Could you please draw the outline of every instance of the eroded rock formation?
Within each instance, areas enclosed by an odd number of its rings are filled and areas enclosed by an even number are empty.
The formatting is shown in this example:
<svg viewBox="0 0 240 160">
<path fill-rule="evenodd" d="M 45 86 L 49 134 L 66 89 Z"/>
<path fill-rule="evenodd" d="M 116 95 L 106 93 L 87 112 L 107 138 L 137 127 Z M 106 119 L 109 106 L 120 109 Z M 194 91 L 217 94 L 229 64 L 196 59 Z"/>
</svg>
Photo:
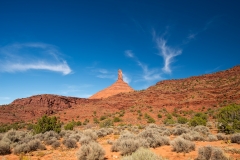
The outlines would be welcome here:
<svg viewBox="0 0 240 160">
<path fill-rule="evenodd" d="M 127 83 L 123 81 L 123 77 L 122 72 L 119 68 L 118 73 L 118 79 L 115 83 L 108 87 L 98 92 L 90 97 L 89 99 L 98 99 L 105 98 L 121 93 L 131 92 L 135 90 L 134 89 L 130 87 Z"/>
</svg>

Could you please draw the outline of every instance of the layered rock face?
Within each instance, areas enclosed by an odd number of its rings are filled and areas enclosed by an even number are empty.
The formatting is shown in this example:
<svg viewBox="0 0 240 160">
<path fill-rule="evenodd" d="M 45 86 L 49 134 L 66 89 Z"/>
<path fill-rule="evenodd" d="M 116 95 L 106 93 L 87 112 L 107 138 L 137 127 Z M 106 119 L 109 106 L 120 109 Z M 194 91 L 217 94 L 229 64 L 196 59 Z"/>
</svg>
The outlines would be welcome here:
<svg viewBox="0 0 240 160">
<path fill-rule="evenodd" d="M 130 87 L 127 83 L 123 81 L 122 71 L 120 69 L 118 72 L 118 79 L 115 83 L 108 87 L 98 92 L 90 97 L 88 98 L 91 99 L 98 99 L 105 98 L 121 93 L 131 92 L 135 90 L 134 89 Z"/>
</svg>

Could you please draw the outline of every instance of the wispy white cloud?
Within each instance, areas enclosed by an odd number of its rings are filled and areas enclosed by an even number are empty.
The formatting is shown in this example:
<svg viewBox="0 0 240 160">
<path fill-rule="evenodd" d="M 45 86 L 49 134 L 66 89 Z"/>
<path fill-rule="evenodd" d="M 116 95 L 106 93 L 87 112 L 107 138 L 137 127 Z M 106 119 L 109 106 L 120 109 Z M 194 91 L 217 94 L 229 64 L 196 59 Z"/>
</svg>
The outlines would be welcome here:
<svg viewBox="0 0 240 160">
<path fill-rule="evenodd" d="M 128 83 L 128 85 L 131 81 L 131 79 L 127 74 L 121 73 L 123 74 L 123 78 L 124 82 Z"/>
<path fill-rule="evenodd" d="M 11 45 L 5 46 L 0 48 L 0 58 L 1 56 L 0 65 L 0 72 L 14 72 L 32 70 L 47 70 L 55 72 L 59 72 L 65 75 L 72 73 L 71 69 L 67 63 L 61 56 L 62 55 L 55 46 L 47 44 L 41 43 L 17 43 Z"/>
<path fill-rule="evenodd" d="M 207 30 L 211 25 L 214 21 L 215 18 L 218 18 L 216 17 L 214 17 L 203 26 L 205 27 L 203 27 L 197 31 L 195 32 L 190 31 L 192 32 L 188 34 L 190 35 L 187 36 L 187 42 L 185 39 L 185 43 L 187 43 L 191 40 L 195 39 L 197 36 L 199 34 Z"/>
<path fill-rule="evenodd" d="M 218 70 L 220 70 L 218 69 L 222 66 L 219 66 L 215 68 L 210 70 L 205 71 L 205 73 L 212 73 Z"/>
<path fill-rule="evenodd" d="M 125 53 L 126 56 L 132 58 L 134 58 L 134 56 L 131 50 L 126 50 Z"/>
<path fill-rule="evenodd" d="M 131 50 L 126 50 L 125 53 L 126 56 L 133 59 L 137 64 L 137 65 L 141 67 L 143 71 L 143 75 L 142 76 L 143 80 L 149 81 L 158 80 L 162 79 L 161 74 L 158 69 L 149 69 L 147 65 L 138 60 L 138 59 L 133 53 Z"/>
<path fill-rule="evenodd" d="M 171 64 L 174 60 L 174 58 L 182 53 L 182 50 L 178 49 L 175 49 L 169 46 L 167 46 L 167 41 L 162 37 L 155 37 L 155 41 L 157 45 L 158 51 L 159 49 L 159 53 L 158 55 L 162 56 L 164 60 L 164 67 L 161 69 L 166 73 L 170 73 L 172 72 L 171 65 Z"/>
</svg>

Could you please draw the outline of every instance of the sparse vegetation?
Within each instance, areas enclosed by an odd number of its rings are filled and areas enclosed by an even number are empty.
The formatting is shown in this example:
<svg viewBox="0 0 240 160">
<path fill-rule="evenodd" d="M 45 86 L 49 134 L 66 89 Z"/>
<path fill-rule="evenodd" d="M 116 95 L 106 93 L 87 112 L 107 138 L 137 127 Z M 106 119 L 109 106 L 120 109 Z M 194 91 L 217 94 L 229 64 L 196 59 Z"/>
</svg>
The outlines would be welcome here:
<svg viewBox="0 0 240 160">
<path fill-rule="evenodd" d="M 182 152 L 187 153 L 191 151 L 195 150 L 195 144 L 192 142 L 188 140 L 186 140 L 180 137 L 176 138 L 172 141 L 170 143 L 172 147 L 173 151 L 178 152 Z"/>
<path fill-rule="evenodd" d="M 59 120 L 54 116 L 55 117 L 49 117 L 45 115 L 42 118 L 38 119 L 37 123 L 34 127 L 34 133 L 36 134 L 40 133 L 44 133 L 48 131 L 52 131 L 50 130 L 57 132 L 58 134 L 61 130 L 61 124 Z"/>
<path fill-rule="evenodd" d="M 217 117 L 218 117 L 219 126 L 218 127 L 219 131 L 222 132 L 229 134 L 231 133 L 240 132 L 240 105 L 233 104 L 222 108 L 220 110 Z"/>
<path fill-rule="evenodd" d="M 228 160 L 228 158 L 220 148 L 209 146 L 205 146 L 200 148 L 199 147 L 198 153 L 198 157 L 194 160 Z"/>
</svg>

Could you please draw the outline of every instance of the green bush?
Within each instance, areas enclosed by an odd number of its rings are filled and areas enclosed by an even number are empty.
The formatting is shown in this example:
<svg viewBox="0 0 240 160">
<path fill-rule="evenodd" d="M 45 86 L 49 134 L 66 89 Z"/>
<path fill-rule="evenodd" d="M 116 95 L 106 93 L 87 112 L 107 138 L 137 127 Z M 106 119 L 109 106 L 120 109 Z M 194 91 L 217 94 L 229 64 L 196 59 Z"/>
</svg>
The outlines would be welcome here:
<svg viewBox="0 0 240 160">
<path fill-rule="evenodd" d="M 113 121 L 110 119 L 105 119 L 104 121 L 100 122 L 99 126 L 102 128 L 104 127 L 108 127 L 113 126 Z"/>
<path fill-rule="evenodd" d="M 188 119 L 184 117 L 178 117 L 177 119 L 178 123 L 183 124 L 187 123 L 188 121 Z"/>
<path fill-rule="evenodd" d="M 189 124 L 191 125 L 189 126 L 195 126 L 202 125 L 206 126 L 206 122 L 208 122 L 200 117 L 194 116 L 196 117 L 194 117 L 191 119 Z"/>
<path fill-rule="evenodd" d="M 144 114 L 146 115 L 144 115 L 147 120 L 147 123 L 155 123 L 155 121 L 151 116 L 146 113 Z"/>
<path fill-rule="evenodd" d="M 199 112 L 195 114 L 195 117 L 199 117 L 206 121 L 207 121 L 207 115 L 205 113 Z"/>
<path fill-rule="evenodd" d="M 34 134 L 43 133 L 44 133 L 48 131 L 52 131 L 50 130 L 57 132 L 58 134 L 61 130 L 61 124 L 59 120 L 54 116 L 55 117 L 49 117 L 45 115 L 42 118 L 38 119 L 37 123 L 34 127 Z"/>
<path fill-rule="evenodd" d="M 167 118 L 162 122 L 167 125 L 171 124 L 175 124 L 175 123 L 174 119 L 170 118 L 171 119 Z"/>
<path fill-rule="evenodd" d="M 160 114 L 158 114 L 158 118 L 162 118 L 162 115 Z"/>
<path fill-rule="evenodd" d="M 118 117 L 114 117 L 113 122 L 120 122 L 122 120 Z"/>
<path fill-rule="evenodd" d="M 101 116 L 100 119 L 100 121 L 104 120 L 108 117 L 104 116 Z"/>
<path fill-rule="evenodd" d="M 68 123 L 64 126 L 65 131 L 66 130 L 73 130 L 74 126 L 75 126 L 75 122 L 73 121 Z"/>
<path fill-rule="evenodd" d="M 218 128 L 220 132 L 223 132 L 228 134 L 238 132 L 240 132 L 240 105 L 233 104 L 222 108 L 217 115 L 219 124 Z"/>
</svg>

